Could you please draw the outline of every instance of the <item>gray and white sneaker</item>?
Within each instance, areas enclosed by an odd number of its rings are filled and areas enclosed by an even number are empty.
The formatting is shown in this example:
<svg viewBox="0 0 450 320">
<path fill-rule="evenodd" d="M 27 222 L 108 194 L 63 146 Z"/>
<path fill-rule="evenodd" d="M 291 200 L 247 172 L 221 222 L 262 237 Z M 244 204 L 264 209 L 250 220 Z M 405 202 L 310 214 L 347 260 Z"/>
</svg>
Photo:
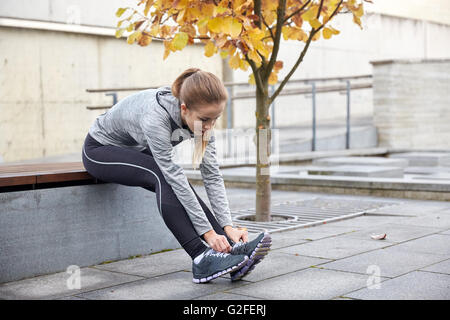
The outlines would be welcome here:
<svg viewBox="0 0 450 320">
<path fill-rule="evenodd" d="M 208 248 L 199 256 L 194 259 L 192 268 L 193 276 L 193 283 L 205 283 L 210 281 L 220 276 L 228 273 L 234 271 L 236 271 L 243 267 L 249 259 L 246 255 L 234 255 L 227 253 L 223 253 L 216 251 L 211 248 Z"/>
<path fill-rule="evenodd" d="M 236 255 L 246 255 L 250 258 L 243 267 L 238 270 L 234 271 L 230 273 L 231 281 L 236 281 L 249 274 L 255 267 L 267 254 L 270 249 L 272 242 L 271 235 L 267 232 L 263 232 L 258 235 L 254 240 L 247 242 L 240 242 L 233 245 L 231 250 L 231 254 Z"/>
</svg>

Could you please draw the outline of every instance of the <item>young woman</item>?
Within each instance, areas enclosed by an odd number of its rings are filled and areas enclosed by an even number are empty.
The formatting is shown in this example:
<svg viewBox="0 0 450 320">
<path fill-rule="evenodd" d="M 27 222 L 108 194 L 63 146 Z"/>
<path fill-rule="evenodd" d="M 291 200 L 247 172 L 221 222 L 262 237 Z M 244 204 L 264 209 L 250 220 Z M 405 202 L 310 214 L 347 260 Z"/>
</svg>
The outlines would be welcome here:
<svg viewBox="0 0 450 320">
<path fill-rule="evenodd" d="M 96 119 L 85 139 L 82 157 L 85 168 L 94 177 L 102 181 L 116 183 L 129 186 L 139 186 L 156 193 L 158 209 L 165 223 L 180 244 L 193 260 L 193 282 L 198 283 L 207 282 L 223 274 L 231 272 L 231 281 L 237 280 L 248 274 L 267 253 L 271 244 L 271 236 L 267 233 L 262 233 L 249 243 L 247 231 L 233 227 L 230 211 L 223 181 L 216 156 L 215 137 L 211 134 L 216 120 L 222 114 L 228 97 L 226 89 L 223 84 L 214 74 L 195 68 L 186 69 L 170 86 L 145 90 L 126 97 Z M 182 168 L 171 160 L 173 147 L 186 139 L 194 138 L 193 168 L 199 167 L 214 215 L 197 194 L 185 175 Z"/>
</svg>

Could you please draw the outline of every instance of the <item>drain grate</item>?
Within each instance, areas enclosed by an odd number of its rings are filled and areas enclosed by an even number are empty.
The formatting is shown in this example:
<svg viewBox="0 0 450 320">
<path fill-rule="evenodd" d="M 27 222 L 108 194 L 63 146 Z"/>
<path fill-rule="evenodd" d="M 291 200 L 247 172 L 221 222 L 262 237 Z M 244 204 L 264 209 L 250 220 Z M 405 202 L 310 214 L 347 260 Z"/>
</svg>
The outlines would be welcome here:
<svg viewBox="0 0 450 320">
<path fill-rule="evenodd" d="M 316 225 L 356 217 L 376 209 L 387 206 L 397 205 L 398 202 L 361 200 L 325 198 L 320 198 L 298 201 L 289 201 L 272 205 L 271 213 L 272 217 L 278 217 L 278 221 L 264 222 L 257 222 L 246 219 L 249 215 L 255 215 L 255 208 L 232 211 L 231 214 L 234 224 L 239 226 L 246 227 L 249 233 L 258 233 L 266 230 L 272 233 Z M 286 216 L 285 220 L 280 218 Z"/>
</svg>

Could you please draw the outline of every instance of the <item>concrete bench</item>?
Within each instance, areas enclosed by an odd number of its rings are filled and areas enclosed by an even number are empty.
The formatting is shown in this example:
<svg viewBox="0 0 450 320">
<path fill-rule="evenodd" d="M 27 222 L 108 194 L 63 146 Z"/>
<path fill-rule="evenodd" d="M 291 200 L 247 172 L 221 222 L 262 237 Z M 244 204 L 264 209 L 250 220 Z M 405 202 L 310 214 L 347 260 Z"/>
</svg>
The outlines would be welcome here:
<svg viewBox="0 0 450 320">
<path fill-rule="evenodd" d="M 8 282 L 39 275 L 64 271 L 71 265 L 82 267 L 131 257 L 181 247 L 166 227 L 158 211 L 155 194 L 139 187 L 131 187 L 97 180 L 88 174 L 81 162 L 18 165 L 0 165 L 0 283 Z"/>
</svg>

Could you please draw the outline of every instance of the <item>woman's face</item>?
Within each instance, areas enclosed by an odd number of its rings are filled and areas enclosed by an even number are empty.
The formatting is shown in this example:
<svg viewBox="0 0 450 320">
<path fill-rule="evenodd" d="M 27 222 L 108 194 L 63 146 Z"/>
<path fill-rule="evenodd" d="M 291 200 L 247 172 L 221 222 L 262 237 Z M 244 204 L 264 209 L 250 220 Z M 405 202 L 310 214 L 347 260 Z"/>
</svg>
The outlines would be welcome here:
<svg viewBox="0 0 450 320">
<path fill-rule="evenodd" d="M 180 106 L 181 110 L 181 114 L 182 122 L 189 127 L 192 132 L 196 133 L 195 130 L 201 130 L 202 135 L 208 130 L 212 129 L 217 119 L 222 113 L 225 107 L 226 102 L 218 104 L 210 104 L 206 105 L 198 106 L 194 109 L 188 109 L 184 103 Z"/>
</svg>

